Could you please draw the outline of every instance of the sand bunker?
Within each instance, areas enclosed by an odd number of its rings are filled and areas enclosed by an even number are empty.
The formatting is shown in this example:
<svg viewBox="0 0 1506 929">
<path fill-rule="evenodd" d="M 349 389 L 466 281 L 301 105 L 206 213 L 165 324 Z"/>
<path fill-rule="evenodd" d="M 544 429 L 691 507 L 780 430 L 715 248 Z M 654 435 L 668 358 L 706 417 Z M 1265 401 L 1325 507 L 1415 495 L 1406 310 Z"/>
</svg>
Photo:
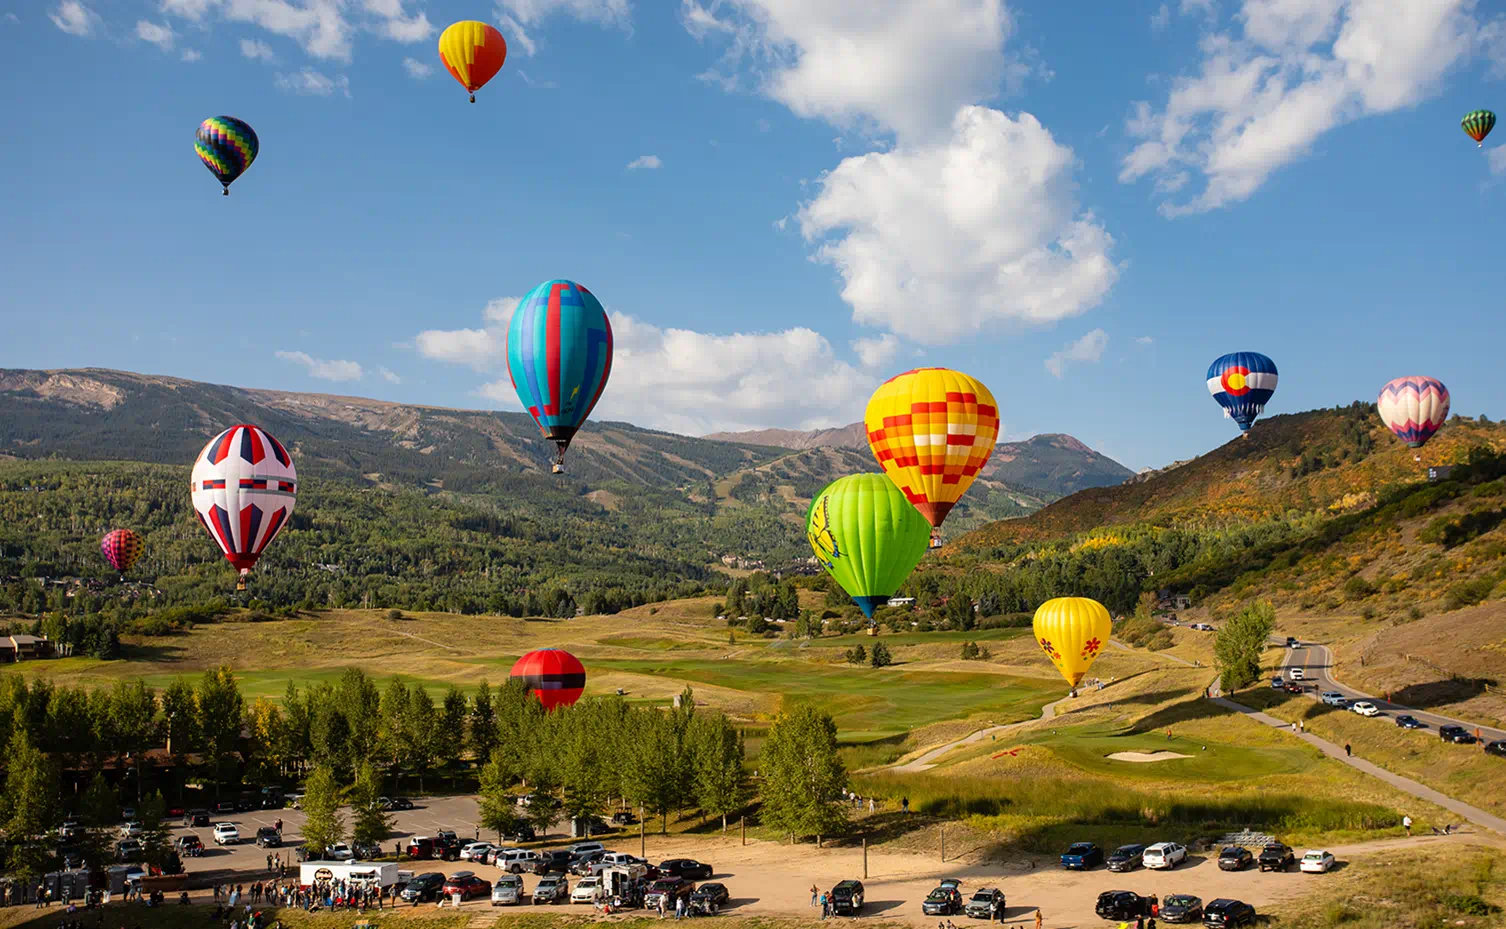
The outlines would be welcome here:
<svg viewBox="0 0 1506 929">
<path fill-rule="evenodd" d="M 1112 760 L 1140 763 L 1156 762 L 1192 757 L 1188 755 L 1167 751 L 1159 751 L 1148 753 L 1129 751 L 1112 753 L 1106 757 Z"/>
</svg>

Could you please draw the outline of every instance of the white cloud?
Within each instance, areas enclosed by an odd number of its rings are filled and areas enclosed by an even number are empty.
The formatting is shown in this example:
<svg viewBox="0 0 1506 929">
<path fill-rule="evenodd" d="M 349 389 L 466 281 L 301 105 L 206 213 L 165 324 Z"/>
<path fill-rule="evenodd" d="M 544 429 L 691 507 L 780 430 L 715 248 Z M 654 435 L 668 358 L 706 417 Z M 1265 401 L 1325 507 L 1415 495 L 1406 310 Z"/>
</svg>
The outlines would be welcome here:
<svg viewBox="0 0 1506 929">
<path fill-rule="evenodd" d="M 551 80 L 539 80 L 535 79 L 522 69 L 518 69 L 517 72 L 519 76 L 528 86 L 543 89 L 553 89 L 558 87 L 557 83 Z"/>
<path fill-rule="evenodd" d="M 309 375 L 315 378 L 334 381 L 347 381 L 360 380 L 364 373 L 361 365 L 353 361 L 341 360 L 324 360 L 314 358 L 302 351 L 280 351 L 275 352 L 275 357 L 281 360 L 302 365 L 308 370 Z"/>
<path fill-rule="evenodd" d="M 1028 113 L 1015 119 L 985 107 L 965 107 L 956 114 L 951 138 L 931 144 L 899 144 L 891 151 L 848 158 L 819 180 L 815 198 L 802 206 L 797 216 L 806 241 L 822 240 L 815 257 L 835 267 L 844 279 L 843 297 L 853 308 L 855 322 L 884 327 L 922 344 L 945 344 L 1000 323 L 1044 324 L 1080 314 L 1100 303 L 1121 271 L 1109 256 L 1114 241 L 1091 213 L 1078 213 L 1072 184 L 1073 154 Z"/>
<path fill-rule="evenodd" d="M 643 425 L 691 435 L 777 426 L 806 429 L 844 424 L 858 416 L 877 379 L 837 359 L 829 342 L 811 329 L 794 328 L 776 332 L 718 335 L 679 329 L 663 329 L 619 313 L 613 313 L 614 356 L 611 380 L 592 419 L 624 419 Z M 504 378 L 482 386 L 482 395 L 516 408 L 517 402 L 510 379 Z"/>
<path fill-rule="evenodd" d="M 1486 152 L 1489 169 L 1493 175 L 1499 175 L 1506 174 L 1506 146 L 1496 146 Z"/>
<path fill-rule="evenodd" d="M 294 74 L 277 73 L 275 83 L 280 90 L 301 95 L 330 96 L 338 91 L 346 97 L 351 97 L 348 77 L 341 75 L 332 77 L 310 68 L 305 68 Z"/>
<path fill-rule="evenodd" d="M 731 35 L 730 45 L 721 64 L 699 76 L 730 91 L 741 86 L 740 77 L 746 72 L 761 91 L 803 117 L 823 118 L 839 126 L 875 127 L 909 136 L 945 133 L 958 107 L 994 98 L 1001 84 L 1015 85 L 1037 68 L 1028 52 L 1013 59 L 1003 53 L 1014 24 L 1002 0 L 864 0 L 710 0 L 682 0 L 681 21 L 694 36 Z"/>
<path fill-rule="evenodd" d="M 100 17 L 94 11 L 77 0 L 64 0 L 50 16 L 51 21 L 61 30 L 71 35 L 85 37 L 93 35 L 101 22 Z"/>
<path fill-rule="evenodd" d="M 656 155 L 649 154 L 640 156 L 627 164 L 626 170 L 649 169 L 658 169 L 662 167 L 662 160 Z"/>
<path fill-rule="evenodd" d="M 492 299 L 483 310 L 483 318 L 489 323 L 505 332 L 521 300 L 518 296 Z"/>
<path fill-rule="evenodd" d="M 248 59 L 270 61 L 274 60 L 274 52 L 268 44 L 259 40 L 249 39 L 242 39 L 239 44 L 240 50 L 243 56 Z"/>
<path fill-rule="evenodd" d="M 1168 4 L 1162 3 L 1155 13 L 1152 16 L 1150 22 L 1152 31 L 1158 33 L 1163 31 L 1168 27 L 1171 17 L 1171 10 Z"/>
<path fill-rule="evenodd" d="M 400 376 L 386 367 L 379 366 L 377 370 L 378 374 L 387 382 L 393 384 L 401 384 L 402 380 Z"/>
<path fill-rule="evenodd" d="M 863 367 L 868 368 L 880 367 L 891 361 L 898 351 L 901 342 L 892 334 L 886 333 L 876 337 L 863 337 L 850 342 L 850 347 L 858 356 Z"/>
<path fill-rule="evenodd" d="M 414 346 L 421 356 L 432 360 L 468 365 L 479 371 L 495 370 L 499 365 L 505 365 L 507 330 L 514 312 L 521 299 L 517 297 L 491 299 L 481 312 L 486 326 L 480 329 L 424 330 L 414 338 Z"/>
<path fill-rule="evenodd" d="M 145 20 L 141 20 L 136 23 L 135 33 L 136 37 L 141 40 L 157 46 L 164 51 L 171 50 L 175 40 L 175 35 L 170 26 L 157 24 Z"/>
<path fill-rule="evenodd" d="M 1150 345 L 1154 343 L 1153 337 L 1147 335 L 1138 337 L 1134 340 L 1137 344 L 1144 345 Z"/>
<path fill-rule="evenodd" d="M 630 23 L 632 8 L 631 0 L 500 0 L 500 8 L 522 25 L 534 25 L 554 15 L 565 15 L 580 21 L 627 27 Z"/>
<path fill-rule="evenodd" d="M 1162 195 L 1181 188 L 1185 171 L 1201 174 L 1206 183 L 1189 201 L 1161 203 L 1166 216 L 1204 212 L 1248 199 L 1275 171 L 1305 155 L 1322 134 L 1352 121 L 1413 106 L 1436 93 L 1445 75 L 1477 52 L 1492 53 L 1489 31 L 1473 17 L 1474 0 L 1244 0 L 1234 27 L 1203 39 L 1200 73 L 1176 80 L 1163 108 L 1140 101 L 1126 125 L 1130 135 L 1142 141 L 1122 160 L 1120 180 L 1129 183 L 1149 175 L 1157 178 Z M 1182 10 L 1207 8 L 1209 4 L 1183 2 Z"/>
<path fill-rule="evenodd" d="M 1045 362 L 1045 366 L 1050 373 L 1059 379 L 1063 377 L 1068 362 L 1095 363 L 1100 360 L 1107 346 L 1109 338 L 1105 331 L 1100 328 L 1091 331 L 1079 339 L 1066 345 L 1063 349 L 1052 354 Z"/>
<path fill-rule="evenodd" d="M 1184 15 L 1199 13 L 1211 18 L 1217 15 L 1215 0 L 1181 0 L 1179 7 L 1179 12 Z"/>
<path fill-rule="evenodd" d="M 497 24 L 504 33 L 504 37 L 509 43 L 508 47 L 510 53 L 519 53 L 525 57 L 531 57 L 536 54 L 537 46 L 535 42 L 529 35 L 524 26 L 511 16 L 498 10 L 497 15 Z"/>
<path fill-rule="evenodd" d="M 384 37 L 397 42 L 407 44 L 423 41 L 434 34 L 435 28 L 422 12 L 409 16 L 404 13 L 404 0 L 362 0 L 366 11 L 376 17 L 379 22 L 378 31 Z"/>
<path fill-rule="evenodd" d="M 431 65 L 410 57 L 405 57 L 402 63 L 405 70 L 409 76 L 415 79 L 424 79 L 428 77 L 433 73 L 433 69 Z"/>
<path fill-rule="evenodd" d="M 162 11 L 200 24 L 214 13 L 231 22 L 250 24 L 276 35 L 293 39 L 309 54 L 317 58 L 346 62 L 351 60 L 353 42 L 357 32 L 366 31 L 403 44 L 421 41 L 433 34 L 434 28 L 423 13 L 406 15 L 403 0 L 158 0 Z"/>
<path fill-rule="evenodd" d="M 14 12 L 6 12 L 0 19 L 7 24 L 17 24 L 21 21 L 19 18 Z"/>
<path fill-rule="evenodd" d="M 181 60 L 189 63 L 196 62 L 202 59 L 202 54 L 197 50 L 190 48 L 185 48 L 181 54 Z"/>
</svg>

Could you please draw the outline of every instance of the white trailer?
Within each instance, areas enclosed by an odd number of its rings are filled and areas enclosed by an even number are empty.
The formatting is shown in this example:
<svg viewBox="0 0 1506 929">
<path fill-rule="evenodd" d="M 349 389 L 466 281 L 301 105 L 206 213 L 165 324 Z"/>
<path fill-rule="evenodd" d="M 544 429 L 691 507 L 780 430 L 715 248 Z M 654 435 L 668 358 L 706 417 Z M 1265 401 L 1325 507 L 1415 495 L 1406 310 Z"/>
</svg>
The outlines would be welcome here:
<svg viewBox="0 0 1506 929">
<path fill-rule="evenodd" d="M 382 887 L 389 887 L 397 883 L 399 878 L 398 864 L 394 862 L 328 861 L 307 861 L 300 864 L 300 884 L 306 888 L 317 883 L 343 880 L 349 883 L 372 883 Z"/>
</svg>

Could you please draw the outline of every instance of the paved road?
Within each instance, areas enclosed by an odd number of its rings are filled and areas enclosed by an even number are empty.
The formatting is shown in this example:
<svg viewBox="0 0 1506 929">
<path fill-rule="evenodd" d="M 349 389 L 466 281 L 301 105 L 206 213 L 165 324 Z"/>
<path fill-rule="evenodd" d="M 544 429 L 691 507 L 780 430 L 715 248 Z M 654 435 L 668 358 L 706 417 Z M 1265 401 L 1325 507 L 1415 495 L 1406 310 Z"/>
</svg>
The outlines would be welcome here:
<svg viewBox="0 0 1506 929">
<path fill-rule="evenodd" d="M 1473 733 L 1477 730 L 1486 741 L 1506 740 L 1506 731 L 1461 720 L 1391 702 L 1340 683 L 1333 678 L 1331 652 L 1326 646 L 1309 643 L 1300 643 L 1297 647 L 1288 649 L 1283 659 L 1283 671 L 1293 668 L 1302 668 L 1305 682 L 1316 682 L 1319 691 L 1334 691 L 1342 693 L 1351 700 L 1368 700 L 1390 715 L 1410 714 L 1428 725 L 1435 732 L 1441 725 L 1458 725 Z"/>
<path fill-rule="evenodd" d="M 1215 698 L 1214 702 L 1229 709 L 1242 713 L 1259 722 L 1284 731 L 1317 747 L 1326 755 L 1383 781 L 1413 796 L 1452 811 L 1468 821 L 1506 836 L 1506 820 L 1480 809 L 1450 798 L 1424 785 L 1381 768 L 1361 758 L 1347 756 L 1343 748 L 1309 733 L 1294 733 L 1290 723 L 1224 698 Z"/>
</svg>

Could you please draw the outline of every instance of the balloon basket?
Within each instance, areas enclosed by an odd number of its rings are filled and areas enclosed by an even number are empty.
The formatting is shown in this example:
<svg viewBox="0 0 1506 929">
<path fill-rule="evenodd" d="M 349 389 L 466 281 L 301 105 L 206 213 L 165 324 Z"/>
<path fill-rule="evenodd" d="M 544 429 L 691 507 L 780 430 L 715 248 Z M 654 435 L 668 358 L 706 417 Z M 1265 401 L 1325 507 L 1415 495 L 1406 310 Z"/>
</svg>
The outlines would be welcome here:
<svg viewBox="0 0 1506 929">
<path fill-rule="evenodd" d="M 563 474 L 564 470 L 562 464 L 554 463 L 551 469 L 553 474 Z"/>
</svg>

